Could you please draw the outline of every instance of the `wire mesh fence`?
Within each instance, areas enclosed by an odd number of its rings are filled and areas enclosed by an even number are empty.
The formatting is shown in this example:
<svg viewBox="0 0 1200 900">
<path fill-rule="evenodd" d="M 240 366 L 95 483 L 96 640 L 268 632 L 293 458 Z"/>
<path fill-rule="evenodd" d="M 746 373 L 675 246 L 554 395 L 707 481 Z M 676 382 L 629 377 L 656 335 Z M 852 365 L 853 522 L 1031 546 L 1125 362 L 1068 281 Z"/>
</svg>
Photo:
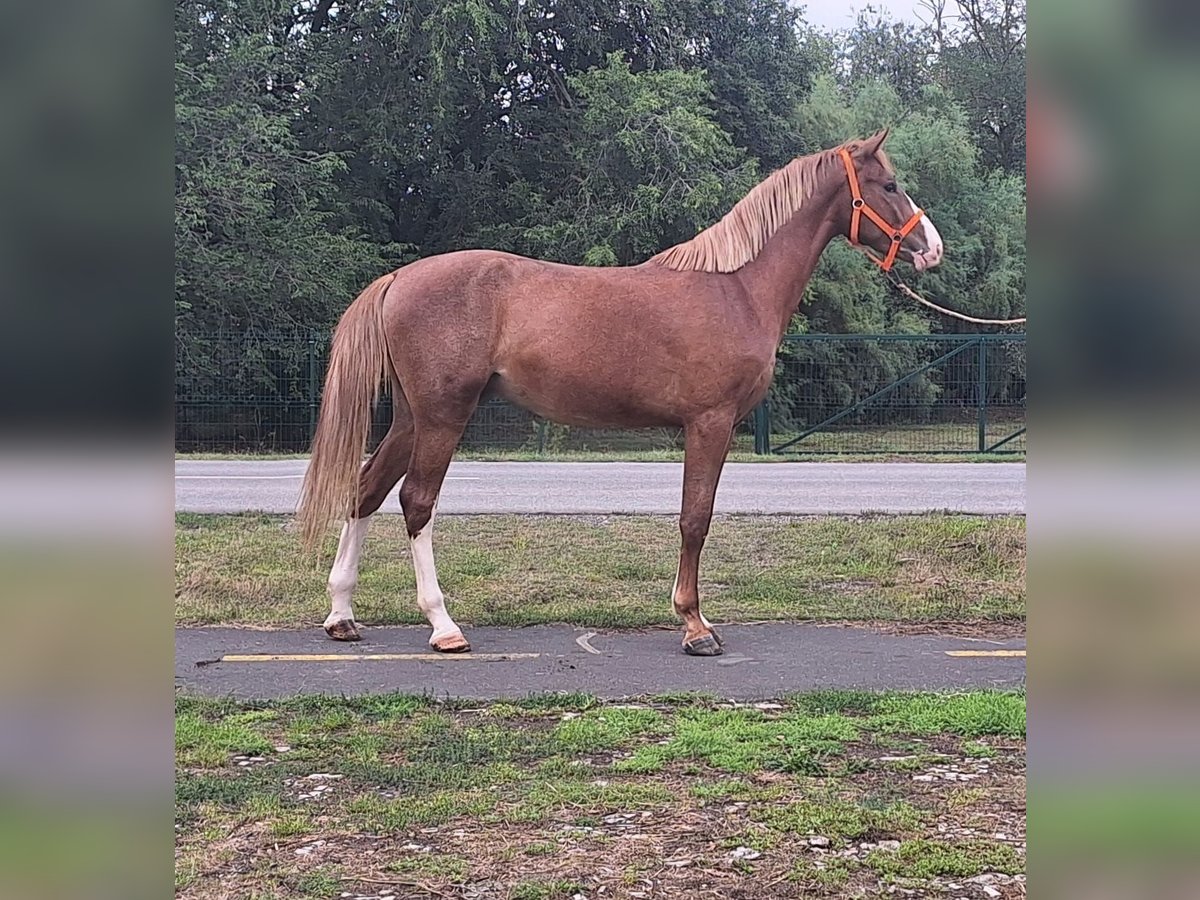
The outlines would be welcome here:
<svg viewBox="0 0 1200 900">
<path fill-rule="evenodd" d="M 1025 450 L 1025 334 L 985 335 L 788 335 L 779 347 L 775 378 L 766 401 L 738 426 L 733 449 L 764 454 L 898 454 L 1013 453 Z M 328 335 L 298 331 L 238 335 L 215 333 L 176 335 L 175 449 L 182 452 L 305 452 L 315 427 L 328 349 Z M 682 449 L 681 429 L 602 430 L 574 428 L 550 423 L 502 400 L 482 402 L 464 433 L 460 448 L 470 451 L 542 455 L 577 452 L 610 453 Z M 381 438 L 391 419 L 390 398 L 385 397 L 376 412 L 375 440 Z"/>
<path fill-rule="evenodd" d="M 775 453 L 1011 453 L 1025 450 L 1026 343 L 1024 334 L 993 334 L 985 335 L 789 336 L 778 350 L 776 376 L 758 419 L 758 450 Z"/>
</svg>

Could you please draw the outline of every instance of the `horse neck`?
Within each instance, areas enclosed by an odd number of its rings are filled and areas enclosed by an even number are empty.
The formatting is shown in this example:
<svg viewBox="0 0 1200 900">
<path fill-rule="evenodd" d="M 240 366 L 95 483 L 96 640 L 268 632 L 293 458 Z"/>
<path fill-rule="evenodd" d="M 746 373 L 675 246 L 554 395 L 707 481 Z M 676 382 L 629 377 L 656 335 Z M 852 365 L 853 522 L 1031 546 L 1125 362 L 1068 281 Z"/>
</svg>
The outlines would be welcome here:
<svg viewBox="0 0 1200 900">
<path fill-rule="evenodd" d="M 804 290 L 824 249 L 837 234 L 845 230 L 833 206 L 839 194 L 836 185 L 829 185 L 808 203 L 768 240 L 756 258 L 741 269 L 739 273 L 753 300 L 761 309 L 765 320 L 778 324 L 779 336 L 783 336 L 802 299 Z"/>
</svg>

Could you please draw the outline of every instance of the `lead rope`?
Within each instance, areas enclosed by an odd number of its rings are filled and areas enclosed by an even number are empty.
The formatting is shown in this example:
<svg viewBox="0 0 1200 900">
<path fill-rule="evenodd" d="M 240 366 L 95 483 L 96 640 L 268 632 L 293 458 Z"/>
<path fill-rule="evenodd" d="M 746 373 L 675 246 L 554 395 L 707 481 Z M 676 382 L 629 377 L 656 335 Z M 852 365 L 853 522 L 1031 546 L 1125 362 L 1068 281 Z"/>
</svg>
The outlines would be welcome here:
<svg viewBox="0 0 1200 900">
<path fill-rule="evenodd" d="M 1007 319 L 992 319 L 975 317 L 944 308 L 924 298 L 908 286 L 893 272 L 885 272 L 886 280 L 894 287 L 915 301 L 944 315 L 975 324 L 1000 325 L 1026 324 L 1026 317 Z M 855 247 L 853 248 L 874 260 L 873 254 L 863 248 Z"/>
</svg>

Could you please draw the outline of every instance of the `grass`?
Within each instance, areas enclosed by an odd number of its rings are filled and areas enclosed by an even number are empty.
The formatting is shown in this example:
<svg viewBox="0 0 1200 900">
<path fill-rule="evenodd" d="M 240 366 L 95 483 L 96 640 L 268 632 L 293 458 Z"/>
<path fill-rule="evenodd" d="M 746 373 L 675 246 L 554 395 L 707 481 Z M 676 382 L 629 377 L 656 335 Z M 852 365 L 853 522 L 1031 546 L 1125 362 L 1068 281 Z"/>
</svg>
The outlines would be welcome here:
<svg viewBox="0 0 1200 900">
<path fill-rule="evenodd" d="M 715 621 L 792 620 L 927 622 L 1023 621 L 1025 611 L 1025 518 L 937 514 L 918 516 L 723 516 L 714 520 L 701 567 L 701 590 L 706 615 Z M 437 538 L 439 573 L 453 615 L 463 624 L 516 626 L 556 622 L 606 628 L 677 624 L 668 597 L 678 557 L 678 526 L 672 517 L 655 516 L 446 516 L 439 518 Z M 328 538 L 320 563 L 304 559 L 289 517 L 252 514 L 214 516 L 179 513 L 176 517 L 176 623 L 183 625 L 309 626 L 320 622 L 327 612 L 325 581 L 335 539 Z M 375 519 L 364 551 L 355 605 L 358 620 L 370 624 L 425 624 L 415 604 L 415 584 L 402 517 L 387 515 Z"/>
<path fill-rule="evenodd" d="M 898 880 L 925 882 L 940 877 L 962 878 L 975 876 L 986 872 L 1017 874 L 1023 870 L 1023 862 L 1009 845 L 977 840 L 954 844 L 938 840 L 917 839 L 902 842 L 897 851 L 875 851 L 867 859 L 868 864 L 887 881 Z"/>
<path fill-rule="evenodd" d="M 182 900 L 222 896 L 319 898 L 370 888 L 371 895 L 538 897 L 621 896 L 653 886 L 655 896 L 683 895 L 702 877 L 716 895 L 752 898 L 878 896 L 894 884 L 942 892 L 947 882 L 989 871 L 1007 877 L 1022 873 L 1024 821 L 1024 694 L 1016 692 L 868 695 L 840 692 L 782 698 L 776 710 L 750 709 L 699 695 L 609 704 L 581 695 L 549 695 L 484 705 L 391 695 L 364 699 L 313 698 L 253 704 L 180 697 L 176 705 L 176 896 Z M 980 764 L 965 748 L 964 734 L 976 734 L 994 753 L 969 789 L 935 790 L 878 759 L 900 738 L 962 768 Z M 821 769 L 796 768 L 792 760 L 819 746 Z M 651 754 L 658 766 L 631 772 L 627 762 Z M 241 766 L 246 748 L 263 748 L 260 760 Z M 967 832 L 980 819 L 989 822 L 985 832 Z"/>
</svg>

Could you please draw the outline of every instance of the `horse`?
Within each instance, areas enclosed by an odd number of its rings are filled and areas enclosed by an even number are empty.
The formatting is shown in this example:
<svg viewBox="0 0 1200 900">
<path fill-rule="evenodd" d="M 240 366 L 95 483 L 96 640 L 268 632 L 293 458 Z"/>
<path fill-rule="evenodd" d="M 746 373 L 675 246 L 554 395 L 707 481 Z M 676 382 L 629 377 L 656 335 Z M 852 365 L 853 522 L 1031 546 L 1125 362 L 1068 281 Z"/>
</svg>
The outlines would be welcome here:
<svg viewBox="0 0 1200 900">
<path fill-rule="evenodd" d="M 776 351 L 822 252 L 835 236 L 844 235 L 886 271 L 899 259 L 922 271 L 940 264 L 944 245 L 932 222 L 899 185 L 883 147 L 887 129 L 867 138 L 794 159 L 761 181 L 715 225 L 635 266 L 582 268 L 491 250 L 463 250 L 423 258 L 376 279 L 350 305 L 335 328 L 321 408 L 297 510 L 298 527 L 310 552 L 333 520 L 344 522 L 327 586 L 332 606 L 323 628 L 334 641 L 360 640 L 351 602 L 370 518 L 402 477 L 400 497 L 416 575 L 418 605 L 432 629 L 428 646 L 441 653 L 469 652 L 470 643 L 447 611 L 435 566 L 431 537 L 438 497 L 453 454 L 481 397 L 499 396 L 557 424 L 585 427 L 681 427 L 684 445 L 679 561 L 670 601 L 683 623 L 682 650 L 696 656 L 719 656 L 725 643 L 699 609 L 698 562 L 710 525 L 716 490 L 736 425 L 765 397 L 774 372 Z M 375 405 L 385 384 L 390 384 L 394 416 L 388 432 L 363 464 Z"/>
</svg>

